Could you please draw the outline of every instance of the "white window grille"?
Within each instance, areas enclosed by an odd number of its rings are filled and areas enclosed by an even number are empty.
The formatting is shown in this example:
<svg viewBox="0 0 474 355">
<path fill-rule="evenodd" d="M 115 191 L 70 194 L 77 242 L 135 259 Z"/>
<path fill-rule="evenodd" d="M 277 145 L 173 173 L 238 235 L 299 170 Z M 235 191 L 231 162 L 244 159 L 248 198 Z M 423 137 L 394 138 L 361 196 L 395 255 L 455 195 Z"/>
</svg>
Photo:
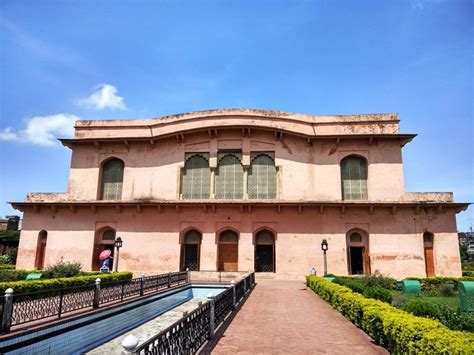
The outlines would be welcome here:
<svg viewBox="0 0 474 355">
<path fill-rule="evenodd" d="M 342 189 L 342 195 L 344 200 L 367 200 L 367 166 L 365 160 L 361 158 L 350 156 L 351 157 L 344 158 L 341 163 Z"/>
<path fill-rule="evenodd" d="M 277 194 L 277 174 L 274 160 L 266 154 L 260 154 L 252 160 L 248 176 L 248 193 L 250 199 L 275 199 Z"/>
<path fill-rule="evenodd" d="M 101 200 L 120 200 L 122 193 L 123 178 L 124 172 L 124 162 L 119 159 L 115 158 L 108 161 L 103 165 L 102 170 L 101 193 Z"/>
<path fill-rule="evenodd" d="M 215 177 L 215 187 L 216 191 L 215 193 L 216 199 L 243 199 L 243 167 L 240 160 L 235 156 L 231 154 L 227 154 L 222 157 L 219 162 Z"/>
<path fill-rule="evenodd" d="M 182 180 L 182 197 L 185 199 L 208 199 L 210 195 L 210 174 L 209 161 L 201 155 L 194 155 L 187 159 L 184 168 Z"/>
</svg>

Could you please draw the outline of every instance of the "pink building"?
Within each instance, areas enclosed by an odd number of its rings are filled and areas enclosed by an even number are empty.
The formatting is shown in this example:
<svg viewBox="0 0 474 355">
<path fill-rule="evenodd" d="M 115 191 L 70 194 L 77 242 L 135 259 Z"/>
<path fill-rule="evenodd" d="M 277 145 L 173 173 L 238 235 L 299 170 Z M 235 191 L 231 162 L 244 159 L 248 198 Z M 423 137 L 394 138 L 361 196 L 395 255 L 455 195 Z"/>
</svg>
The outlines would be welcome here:
<svg viewBox="0 0 474 355">
<path fill-rule="evenodd" d="M 281 278 L 307 274 L 314 265 L 319 275 L 323 268 L 322 240 L 328 241 L 328 272 L 338 274 L 380 273 L 396 277 L 413 276 L 461 276 L 455 214 L 467 208 L 467 203 L 454 203 L 452 193 L 405 193 L 401 149 L 416 136 L 400 133 L 398 114 L 378 114 L 331 116 L 315 116 L 273 111 L 228 109 L 196 112 L 146 120 L 76 121 L 74 138 L 60 141 L 72 151 L 68 191 L 64 193 L 29 193 L 25 202 L 13 202 L 12 206 L 24 212 L 17 268 L 40 268 L 63 259 L 81 262 L 85 270 L 99 269 L 98 255 L 103 249 L 112 248 L 116 235 L 123 239 L 119 268 L 136 272 L 160 273 L 179 269 L 270 272 Z"/>
</svg>

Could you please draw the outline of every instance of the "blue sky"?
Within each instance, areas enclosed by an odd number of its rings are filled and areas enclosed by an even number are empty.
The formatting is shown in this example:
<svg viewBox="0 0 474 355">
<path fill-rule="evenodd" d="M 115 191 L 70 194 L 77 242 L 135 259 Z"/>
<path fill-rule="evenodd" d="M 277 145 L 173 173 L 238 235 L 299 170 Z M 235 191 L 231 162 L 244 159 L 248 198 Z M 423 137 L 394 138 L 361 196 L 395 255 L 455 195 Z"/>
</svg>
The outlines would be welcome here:
<svg viewBox="0 0 474 355">
<path fill-rule="evenodd" d="M 0 154 L 0 216 L 14 212 L 5 201 L 22 201 L 28 191 L 41 192 L 66 191 L 71 151 L 54 142 L 54 137 L 69 135 L 73 119 L 145 118 L 204 109 L 238 107 L 279 110 L 315 114 L 399 112 L 402 132 L 420 135 L 403 149 L 406 191 L 454 191 L 457 202 L 474 201 L 473 126 L 473 42 L 474 4 L 470 0 L 314 1 L 79 1 L 36 1 L 2 0 L 0 4 Z M 474 224 L 473 207 L 458 216 L 458 230 L 464 231 Z"/>
</svg>

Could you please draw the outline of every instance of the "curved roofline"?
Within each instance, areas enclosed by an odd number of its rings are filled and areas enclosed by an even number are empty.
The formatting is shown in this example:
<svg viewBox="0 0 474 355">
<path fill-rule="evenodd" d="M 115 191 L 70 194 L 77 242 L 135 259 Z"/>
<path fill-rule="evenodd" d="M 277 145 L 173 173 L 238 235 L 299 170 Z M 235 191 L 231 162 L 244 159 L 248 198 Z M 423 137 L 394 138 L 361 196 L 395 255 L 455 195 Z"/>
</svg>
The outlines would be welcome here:
<svg viewBox="0 0 474 355">
<path fill-rule="evenodd" d="M 272 110 L 233 108 L 227 109 L 216 109 L 196 111 L 152 118 L 140 119 L 114 120 L 79 120 L 74 123 L 76 128 L 94 127 L 135 126 L 153 126 L 171 123 L 175 121 L 183 121 L 216 117 L 229 117 L 231 116 L 268 118 L 297 121 L 309 124 L 318 124 L 341 122 L 366 122 L 389 121 L 398 122 L 399 113 L 383 113 L 361 114 L 335 115 L 313 115 Z"/>
</svg>

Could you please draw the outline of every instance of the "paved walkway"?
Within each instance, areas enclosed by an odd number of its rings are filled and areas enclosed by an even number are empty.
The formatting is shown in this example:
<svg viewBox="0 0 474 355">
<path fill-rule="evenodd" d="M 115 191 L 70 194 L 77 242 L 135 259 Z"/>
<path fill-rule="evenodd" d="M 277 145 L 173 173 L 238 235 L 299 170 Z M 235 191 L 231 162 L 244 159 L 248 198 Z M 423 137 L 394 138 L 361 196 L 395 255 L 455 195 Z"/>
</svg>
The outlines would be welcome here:
<svg viewBox="0 0 474 355">
<path fill-rule="evenodd" d="M 220 339 L 216 339 L 217 344 L 212 343 L 204 349 L 204 353 L 212 351 L 212 354 L 249 353 L 276 353 L 307 354 L 311 353 L 346 354 L 387 354 L 386 350 L 373 344 L 370 338 L 322 300 L 301 282 L 297 281 L 260 281 L 235 317 L 225 330 Z"/>
</svg>

